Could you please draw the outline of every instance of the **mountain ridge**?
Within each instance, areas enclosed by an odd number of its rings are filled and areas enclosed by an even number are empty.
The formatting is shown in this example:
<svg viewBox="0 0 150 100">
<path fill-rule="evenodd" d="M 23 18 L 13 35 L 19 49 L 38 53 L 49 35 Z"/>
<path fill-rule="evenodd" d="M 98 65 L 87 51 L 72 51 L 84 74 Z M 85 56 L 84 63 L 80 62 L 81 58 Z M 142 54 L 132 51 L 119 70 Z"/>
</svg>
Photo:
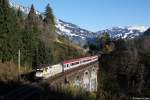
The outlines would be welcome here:
<svg viewBox="0 0 150 100">
<path fill-rule="evenodd" d="M 146 26 L 138 25 L 119 27 L 112 27 L 107 29 L 101 30 L 97 32 L 93 32 L 86 29 L 80 27 L 80 26 L 73 24 L 69 22 L 64 21 L 60 19 L 57 19 L 56 17 L 56 33 L 60 35 L 62 35 L 66 37 L 72 41 L 72 42 L 81 45 L 79 46 L 83 46 L 90 42 L 93 42 L 93 38 L 101 37 L 102 36 L 104 32 L 108 32 L 112 38 L 121 38 L 125 39 L 124 38 L 128 39 L 136 37 L 141 35 L 150 27 Z M 10 6 L 15 8 L 18 9 L 20 8 L 22 12 L 25 12 L 23 13 L 28 14 L 30 10 L 30 7 L 25 7 L 21 5 L 18 5 L 14 3 L 10 3 Z M 43 15 L 43 13 L 38 11 L 36 11 L 36 14 L 41 15 L 39 14 Z"/>
<path fill-rule="evenodd" d="M 118 27 L 114 27 L 103 30 L 97 32 L 98 36 L 101 36 L 104 32 L 108 32 L 112 38 L 121 38 L 125 39 L 126 38 L 127 39 L 134 38 L 143 34 L 149 27 L 150 26 L 144 26 L 140 25 L 142 26 L 138 25 L 134 25 L 132 26 Z"/>
</svg>

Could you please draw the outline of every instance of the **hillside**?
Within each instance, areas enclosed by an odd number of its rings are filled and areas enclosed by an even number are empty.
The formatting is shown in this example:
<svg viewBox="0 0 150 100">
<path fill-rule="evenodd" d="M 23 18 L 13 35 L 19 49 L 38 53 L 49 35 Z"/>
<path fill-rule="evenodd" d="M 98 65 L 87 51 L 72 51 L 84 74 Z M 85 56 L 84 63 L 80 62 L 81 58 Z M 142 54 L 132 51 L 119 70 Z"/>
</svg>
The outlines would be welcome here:
<svg viewBox="0 0 150 100">
<path fill-rule="evenodd" d="M 95 37 L 96 37 L 96 33 L 89 31 L 85 29 L 81 28 L 78 26 L 74 24 L 66 22 L 61 20 L 57 20 L 57 24 L 56 25 L 57 29 L 57 33 L 60 35 L 62 35 L 69 38 L 72 42 L 79 45 L 83 47 L 86 43 L 87 44 L 89 38 L 91 38 L 91 39 Z"/>
<path fill-rule="evenodd" d="M 149 29 L 148 31 L 144 32 L 142 36 L 133 39 L 127 40 L 121 39 L 114 41 L 115 46 L 115 50 L 112 52 L 108 54 L 104 54 L 102 55 L 102 59 L 100 60 L 101 72 L 99 73 L 101 76 L 99 79 L 99 93 L 98 95 L 100 99 L 104 94 L 107 99 L 111 95 L 112 98 L 115 98 L 112 100 L 121 99 L 125 99 L 135 97 L 149 97 L 150 95 L 150 78 L 149 80 L 150 74 L 150 67 L 149 69 L 150 63 L 150 43 L 149 45 L 150 40 L 150 36 L 148 35 L 146 35 L 150 33 Z"/>
<path fill-rule="evenodd" d="M 82 48 L 81 48 L 77 45 L 70 43 L 70 41 L 61 36 L 59 36 L 57 41 L 56 41 L 52 44 L 53 46 L 52 50 L 55 58 L 56 59 L 55 63 L 61 62 L 61 61 L 74 58 L 84 55 L 83 50 Z M 74 52 L 75 51 L 77 52 Z"/>
<path fill-rule="evenodd" d="M 55 20 L 55 16 L 53 14 L 52 9 L 48 4 L 45 9 L 46 9 L 42 17 L 35 9 L 33 5 L 31 7 L 29 11 L 29 9 L 22 6 L 19 6 L 15 5 L 15 7 L 11 7 L 14 6 L 11 4 L 10 8 L 9 5 L 6 0 L 2 10 L 8 10 L 4 12 L 3 13 L 0 20 L 3 24 L 0 31 L 2 37 L 5 37 L 1 39 L 2 43 L 2 51 L 0 55 L 0 60 L 2 63 L 12 61 L 17 64 L 18 50 L 22 51 L 21 52 L 21 65 L 24 66 L 28 66 L 34 68 L 41 64 L 53 64 L 61 62 L 63 60 L 83 55 L 83 49 L 73 43 L 67 38 L 63 36 L 61 36 L 56 33 L 57 28 L 56 30 L 55 24 L 56 24 Z M 8 19 L 3 19 L 6 17 Z"/>
</svg>

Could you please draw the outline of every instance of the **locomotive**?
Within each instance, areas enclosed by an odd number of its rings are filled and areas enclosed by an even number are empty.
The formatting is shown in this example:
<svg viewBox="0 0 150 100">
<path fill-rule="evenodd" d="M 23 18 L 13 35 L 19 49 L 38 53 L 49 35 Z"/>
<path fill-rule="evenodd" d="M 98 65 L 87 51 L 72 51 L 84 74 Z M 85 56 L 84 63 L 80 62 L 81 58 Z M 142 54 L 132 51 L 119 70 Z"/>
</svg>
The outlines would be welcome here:
<svg viewBox="0 0 150 100">
<path fill-rule="evenodd" d="M 68 60 L 64 61 L 61 63 L 53 65 L 50 65 L 42 68 L 36 69 L 35 78 L 44 79 L 46 79 L 60 73 L 62 73 L 71 69 L 76 68 L 83 65 L 88 64 L 92 62 L 94 62 L 98 60 L 98 56 L 90 56 L 88 57 L 83 57 L 81 58 Z"/>
</svg>

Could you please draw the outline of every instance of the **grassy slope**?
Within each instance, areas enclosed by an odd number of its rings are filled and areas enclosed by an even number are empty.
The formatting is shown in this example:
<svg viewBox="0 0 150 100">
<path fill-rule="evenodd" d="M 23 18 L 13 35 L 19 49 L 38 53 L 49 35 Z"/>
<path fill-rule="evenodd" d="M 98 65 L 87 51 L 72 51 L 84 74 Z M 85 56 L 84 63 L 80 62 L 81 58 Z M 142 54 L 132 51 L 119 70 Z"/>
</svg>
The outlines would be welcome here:
<svg viewBox="0 0 150 100">
<path fill-rule="evenodd" d="M 72 43 L 68 40 L 63 37 L 59 37 L 54 43 L 53 41 L 52 48 L 53 56 L 55 59 L 54 58 L 55 61 L 53 62 L 57 63 L 62 61 L 65 60 L 79 57 L 83 55 L 83 49 L 76 45 Z"/>
</svg>

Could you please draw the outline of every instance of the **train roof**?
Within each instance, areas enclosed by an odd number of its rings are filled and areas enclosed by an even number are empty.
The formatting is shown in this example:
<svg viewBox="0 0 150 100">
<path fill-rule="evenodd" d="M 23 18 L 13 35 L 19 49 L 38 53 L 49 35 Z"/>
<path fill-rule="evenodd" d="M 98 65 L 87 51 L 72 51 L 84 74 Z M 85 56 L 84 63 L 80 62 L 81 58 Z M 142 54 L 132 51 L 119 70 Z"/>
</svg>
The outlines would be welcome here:
<svg viewBox="0 0 150 100">
<path fill-rule="evenodd" d="M 68 64 L 67 63 L 79 61 L 80 59 L 92 57 L 94 56 L 88 56 L 86 57 L 82 57 L 74 59 L 68 60 L 63 61 L 64 64 Z"/>
<path fill-rule="evenodd" d="M 95 56 L 87 56 L 85 57 L 81 57 L 73 59 L 67 60 L 66 60 L 60 63 L 66 64 L 71 62 L 75 62 L 80 60 L 81 59 L 89 58 L 90 57 L 90 58 Z M 37 66 L 37 69 L 45 68 L 49 66 L 53 66 L 50 64 L 41 64 Z"/>
<path fill-rule="evenodd" d="M 64 64 L 72 62 L 79 61 L 79 59 L 72 59 L 70 60 L 66 60 L 63 62 Z"/>
</svg>

